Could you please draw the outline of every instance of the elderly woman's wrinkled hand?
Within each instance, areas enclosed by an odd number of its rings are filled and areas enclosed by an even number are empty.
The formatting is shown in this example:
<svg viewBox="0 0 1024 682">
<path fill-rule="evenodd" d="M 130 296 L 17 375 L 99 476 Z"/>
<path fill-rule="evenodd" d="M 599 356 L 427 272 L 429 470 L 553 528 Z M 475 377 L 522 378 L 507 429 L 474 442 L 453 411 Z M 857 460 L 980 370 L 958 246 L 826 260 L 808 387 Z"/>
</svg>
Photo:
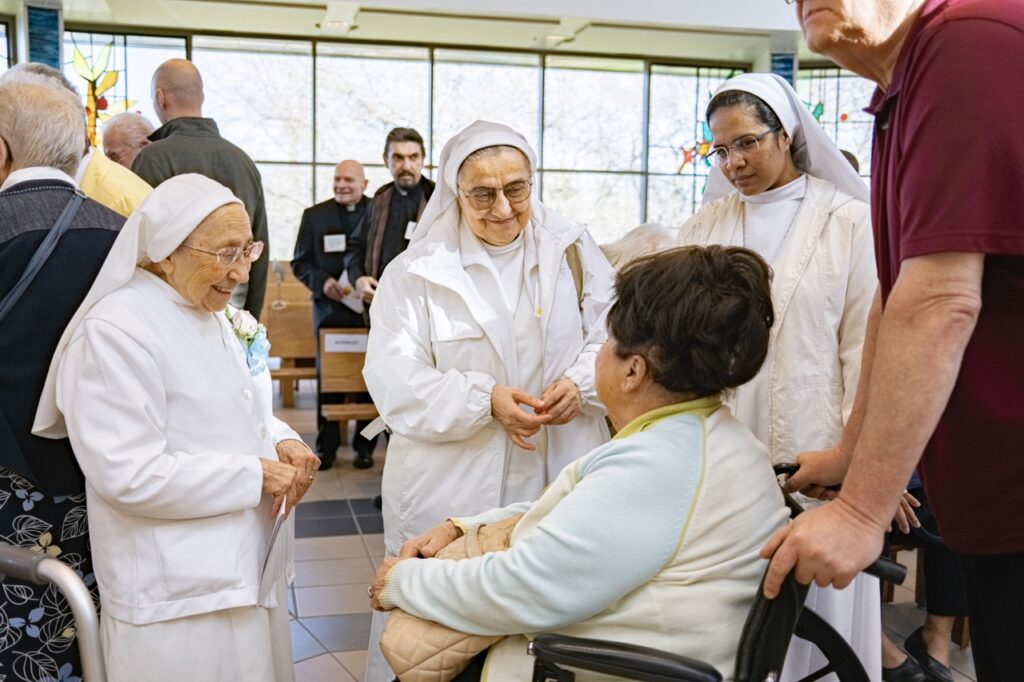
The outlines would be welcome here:
<svg viewBox="0 0 1024 682">
<path fill-rule="evenodd" d="M 534 397 L 518 388 L 505 386 L 496 386 L 492 389 L 491 400 L 491 413 L 494 419 L 501 424 L 513 442 L 522 449 L 533 451 L 537 448 L 524 439 L 536 434 L 542 426 L 552 422 L 552 415 L 543 413 L 531 414 L 519 407 L 520 404 L 526 405 L 539 412 L 545 408 L 546 403 L 542 400 Z"/>
<path fill-rule="evenodd" d="M 397 563 L 407 559 L 400 557 L 388 557 L 383 559 L 377 570 L 373 582 L 368 589 L 368 594 L 370 601 L 371 608 L 378 611 L 384 611 L 380 603 L 380 596 L 385 588 L 388 574 Z"/>
<path fill-rule="evenodd" d="M 432 558 L 442 549 L 462 535 L 462 530 L 451 521 L 448 520 L 405 542 L 401 548 L 399 556 L 403 558 Z"/>
<path fill-rule="evenodd" d="M 287 439 L 277 443 L 276 450 L 279 460 L 295 467 L 298 471 L 295 486 L 294 503 L 297 504 L 302 498 L 311 486 L 319 469 L 320 460 L 304 442 L 293 439 Z"/>
<path fill-rule="evenodd" d="M 552 416 L 550 424 L 559 425 L 568 423 L 580 414 L 583 402 L 581 393 L 576 383 L 569 379 L 564 377 L 550 384 L 541 397 L 544 407 L 538 410 L 538 414 L 547 414 Z"/>
<path fill-rule="evenodd" d="M 299 475 L 299 470 L 290 464 L 272 460 L 261 458 L 259 460 L 263 470 L 262 493 L 271 495 L 273 499 L 271 514 L 272 519 L 277 513 L 283 501 L 287 498 L 287 514 L 296 503 L 295 494 L 296 481 Z"/>
<path fill-rule="evenodd" d="M 913 509 L 921 507 L 921 502 L 913 495 L 905 490 L 902 495 L 894 519 L 894 523 L 903 534 L 909 534 L 912 528 L 921 528 L 921 523 Z"/>
</svg>

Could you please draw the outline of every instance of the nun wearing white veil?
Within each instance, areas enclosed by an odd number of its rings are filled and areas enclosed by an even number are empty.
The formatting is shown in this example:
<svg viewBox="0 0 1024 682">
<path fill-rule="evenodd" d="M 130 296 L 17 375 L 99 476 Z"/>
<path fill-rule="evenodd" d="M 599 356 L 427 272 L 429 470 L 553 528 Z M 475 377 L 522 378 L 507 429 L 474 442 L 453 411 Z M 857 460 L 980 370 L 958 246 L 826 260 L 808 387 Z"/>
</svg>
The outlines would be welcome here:
<svg viewBox="0 0 1024 682">
<path fill-rule="evenodd" d="M 605 338 L 605 315 L 612 299 L 614 272 L 584 225 L 567 220 L 539 202 L 535 184 L 536 155 L 522 135 L 503 125 L 478 120 L 449 140 L 441 154 L 437 187 L 419 222 L 408 249 L 390 265 L 381 281 L 373 304 L 364 376 L 375 405 L 391 432 L 382 484 L 385 544 L 388 555 L 396 557 L 406 541 L 447 519 L 536 498 L 564 466 L 608 439 L 604 408 L 597 400 L 594 382 L 594 359 Z M 372 652 L 367 680 L 393 679 L 378 669 Z"/>
<path fill-rule="evenodd" d="M 825 450 L 836 446 L 851 412 L 860 373 L 862 344 L 868 315 L 877 285 L 868 201 L 869 189 L 803 105 L 794 89 L 777 75 L 743 74 L 722 83 L 709 104 L 706 115 L 713 135 L 712 164 L 702 207 L 680 230 L 679 244 L 723 244 L 744 246 L 758 252 L 773 268 L 772 296 L 776 314 L 767 359 L 756 378 L 737 389 L 728 401 L 734 413 L 769 449 L 774 463 L 791 462 L 799 452 Z M 807 603 L 851 643 L 873 682 L 881 679 L 879 586 L 877 579 L 863 574 L 844 591 L 812 586 Z M 783 680 L 798 680 L 825 664 L 819 652 L 802 640 L 794 639 L 784 669 Z"/>
<path fill-rule="evenodd" d="M 32 430 L 41 437 L 68 437 L 85 476 L 91 544 L 101 601 L 101 633 L 107 677 L 111 682 L 221 680 L 284 682 L 293 679 L 289 630 L 283 596 L 290 525 L 281 529 L 275 568 L 261 571 L 261 561 L 270 543 L 273 510 L 286 498 L 291 507 L 312 481 L 319 461 L 293 430 L 272 416 L 269 374 L 263 361 L 268 347 L 255 322 L 242 311 L 229 320 L 225 310 L 235 284 L 247 281 L 250 264 L 261 254 L 262 243 L 254 242 L 244 206 L 227 188 L 201 175 L 187 174 L 163 182 L 128 218 L 89 292 L 63 334 L 53 357 Z"/>
</svg>

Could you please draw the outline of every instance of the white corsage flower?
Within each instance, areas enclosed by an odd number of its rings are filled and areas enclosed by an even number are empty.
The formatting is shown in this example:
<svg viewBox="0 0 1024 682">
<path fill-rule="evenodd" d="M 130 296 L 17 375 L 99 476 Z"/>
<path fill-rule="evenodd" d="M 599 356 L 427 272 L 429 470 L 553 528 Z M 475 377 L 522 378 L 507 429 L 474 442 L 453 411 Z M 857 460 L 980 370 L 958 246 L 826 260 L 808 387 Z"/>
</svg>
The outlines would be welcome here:
<svg viewBox="0 0 1024 682">
<path fill-rule="evenodd" d="M 228 320 L 246 355 L 247 364 L 252 376 L 256 376 L 267 369 L 267 360 L 269 356 L 270 344 L 267 338 L 265 326 L 261 324 L 246 310 L 235 310 L 229 306 L 225 310 L 225 315 Z"/>
</svg>

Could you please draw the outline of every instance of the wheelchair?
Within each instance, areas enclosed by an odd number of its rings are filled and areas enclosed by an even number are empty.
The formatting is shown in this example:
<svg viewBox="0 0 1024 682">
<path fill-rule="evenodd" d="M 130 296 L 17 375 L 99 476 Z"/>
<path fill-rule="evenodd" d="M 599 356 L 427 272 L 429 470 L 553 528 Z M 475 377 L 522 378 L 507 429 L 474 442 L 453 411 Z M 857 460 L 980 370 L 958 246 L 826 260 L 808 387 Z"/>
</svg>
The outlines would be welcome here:
<svg viewBox="0 0 1024 682">
<path fill-rule="evenodd" d="M 784 581 L 779 595 L 771 600 L 765 598 L 760 585 L 741 634 L 736 657 L 735 682 L 777 682 L 792 636 L 804 639 L 818 648 L 827 662 L 822 668 L 803 678 L 800 682 L 812 682 L 834 673 L 840 682 L 869 682 L 869 677 L 848 643 L 822 618 L 812 610 L 803 607 L 809 587 L 798 584 L 791 572 Z M 610 641 L 587 639 L 554 634 L 544 634 L 536 637 L 529 645 L 528 652 L 535 657 L 533 682 L 573 682 L 576 674 L 560 666 L 617 676 L 625 679 L 655 682 L 721 682 L 723 678 L 719 671 L 703 661 L 646 647 Z M 882 556 L 863 572 L 900 585 L 906 577 L 906 568 Z M 789 495 L 784 495 L 792 517 L 803 510 Z M 777 465 L 776 475 L 793 474 L 796 465 Z"/>
</svg>

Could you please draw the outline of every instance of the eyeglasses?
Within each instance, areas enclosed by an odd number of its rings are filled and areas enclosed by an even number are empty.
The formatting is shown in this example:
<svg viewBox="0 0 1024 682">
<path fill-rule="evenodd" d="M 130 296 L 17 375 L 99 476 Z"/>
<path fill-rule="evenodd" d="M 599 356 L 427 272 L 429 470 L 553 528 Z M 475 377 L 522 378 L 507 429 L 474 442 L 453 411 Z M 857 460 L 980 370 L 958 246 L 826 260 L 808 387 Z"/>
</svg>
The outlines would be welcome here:
<svg viewBox="0 0 1024 682">
<path fill-rule="evenodd" d="M 530 197 L 532 181 L 515 181 L 499 189 L 482 187 L 474 188 L 467 192 L 460 187 L 458 188 L 469 200 L 475 210 L 486 210 L 491 208 L 497 200 L 498 191 L 502 193 L 511 205 L 524 202 Z"/>
<path fill-rule="evenodd" d="M 759 135 L 750 135 L 742 137 L 737 140 L 731 145 L 713 147 L 710 151 L 707 158 L 716 166 L 722 166 L 728 163 L 733 152 L 745 159 L 748 155 L 758 152 L 759 146 L 759 142 L 768 135 L 778 131 L 780 127 L 774 127 Z"/>
<path fill-rule="evenodd" d="M 799 0 L 784 0 L 785 4 L 790 5 L 796 4 L 795 3 Z"/>
<path fill-rule="evenodd" d="M 182 244 L 185 248 L 210 255 L 217 256 L 218 264 L 224 267 L 230 267 L 242 257 L 248 262 L 253 262 L 257 260 L 263 252 L 264 244 L 262 241 L 254 241 L 243 247 L 228 247 L 213 251 L 203 250 L 186 244 Z"/>
</svg>

